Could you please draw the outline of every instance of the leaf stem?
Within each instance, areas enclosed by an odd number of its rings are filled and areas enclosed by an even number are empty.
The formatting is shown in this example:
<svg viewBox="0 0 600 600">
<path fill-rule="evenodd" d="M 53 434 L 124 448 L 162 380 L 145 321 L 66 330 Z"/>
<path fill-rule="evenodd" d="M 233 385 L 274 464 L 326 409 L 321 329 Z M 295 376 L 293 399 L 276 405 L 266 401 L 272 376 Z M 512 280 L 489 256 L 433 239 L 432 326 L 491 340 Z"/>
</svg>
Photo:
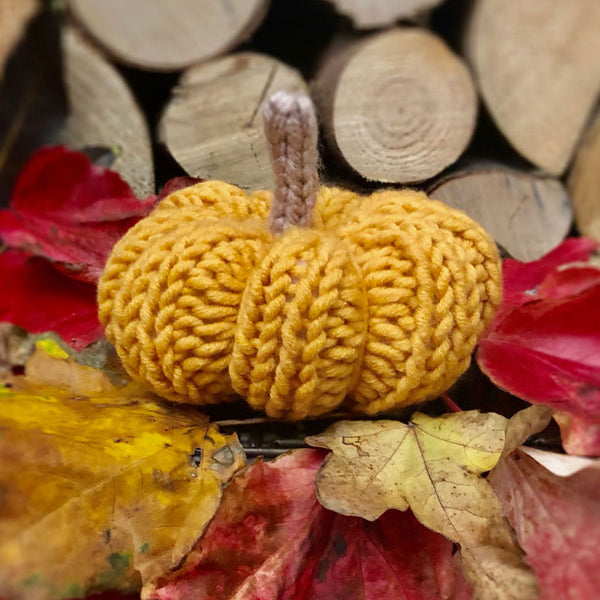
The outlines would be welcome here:
<svg viewBox="0 0 600 600">
<path fill-rule="evenodd" d="M 447 393 L 443 393 L 439 396 L 449 410 L 454 413 L 461 412 L 462 412 L 462 409 L 449 397 Z"/>
</svg>

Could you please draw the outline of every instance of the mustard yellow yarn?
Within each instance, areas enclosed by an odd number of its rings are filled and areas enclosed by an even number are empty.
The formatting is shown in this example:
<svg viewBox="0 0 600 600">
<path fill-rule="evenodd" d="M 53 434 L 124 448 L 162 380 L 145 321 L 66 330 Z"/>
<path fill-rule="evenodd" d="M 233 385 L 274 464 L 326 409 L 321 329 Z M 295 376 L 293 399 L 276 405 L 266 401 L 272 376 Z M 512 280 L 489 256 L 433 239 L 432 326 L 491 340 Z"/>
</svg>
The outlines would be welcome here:
<svg viewBox="0 0 600 600">
<path fill-rule="evenodd" d="M 275 240 L 269 252 L 251 274 L 241 303 L 232 358 L 229 369 L 234 389 L 246 397 L 251 406 L 277 418 L 300 419 L 332 410 L 340 404 L 357 379 L 367 326 L 367 303 L 361 275 L 346 246 L 328 232 L 295 229 Z"/>
<path fill-rule="evenodd" d="M 501 268 L 496 246 L 488 234 L 464 214 L 414 191 L 382 191 L 363 198 L 346 190 L 322 187 L 318 195 L 313 229 L 291 229 L 274 237 L 267 224 L 271 195 L 261 191 L 248 195 L 234 186 L 212 180 L 172 193 L 147 217 L 134 226 L 114 248 L 98 287 L 99 317 L 130 375 L 150 385 L 158 394 L 175 401 L 201 404 L 223 401 L 236 392 L 245 396 L 251 405 L 277 418 L 298 419 L 331 411 L 345 400 L 355 411 L 370 414 L 435 397 L 448 388 L 467 368 L 478 337 L 492 318 L 501 296 Z"/>
</svg>

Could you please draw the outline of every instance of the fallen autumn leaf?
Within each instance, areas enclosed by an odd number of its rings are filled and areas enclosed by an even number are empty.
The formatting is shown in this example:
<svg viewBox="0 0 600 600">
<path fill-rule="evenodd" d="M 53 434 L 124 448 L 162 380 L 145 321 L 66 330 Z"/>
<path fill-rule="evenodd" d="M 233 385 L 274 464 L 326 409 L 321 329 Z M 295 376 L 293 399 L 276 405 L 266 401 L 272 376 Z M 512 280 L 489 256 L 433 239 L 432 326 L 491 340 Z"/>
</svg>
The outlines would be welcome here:
<svg viewBox="0 0 600 600">
<path fill-rule="evenodd" d="M 0 322 L 8 322 L 22 327 L 31 333 L 56 332 L 71 346 L 77 350 L 100 338 L 104 333 L 97 316 L 96 295 L 95 286 L 72 279 L 54 269 L 50 263 L 44 259 L 19 250 L 8 250 L 0 253 L 0 278 L 4 286 L 10 286 L 10 293 L 0 294 Z"/>
<path fill-rule="evenodd" d="M 522 450 L 516 450 L 513 454 L 503 459 L 490 474 L 489 481 L 501 502 L 505 513 L 514 527 L 520 544 L 527 554 L 526 560 L 535 570 L 541 591 L 541 600 L 580 600 L 600 597 L 600 571 L 598 567 L 600 560 L 600 465 L 598 461 L 581 469 L 580 458 L 558 455 L 560 462 L 575 461 L 576 469 L 574 473 L 565 477 L 552 473 Z"/>
<path fill-rule="evenodd" d="M 504 259 L 503 264 L 503 301 L 498 316 L 506 311 L 541 297 L 548 295 L 547 286 L 542 286 L 543 281 L 564 265 L 583 264 L 587 263 L 600 244 L 591 238 L 569 238 L 553 250 L 538 260 L 527 262 L 523 262 L 512 259 Z"/>
<path fill-rule="evenodd" d="M 79 350 L 102 337 L 104 332 L 97 318 L 96 290 L 95 285 L 113 246 L 136 221 L 150 211 L 158 198 L 199 181 L 190 177 L 177 177 L 167 182 L 160 195 L 139 200 L 116 172 L 92 164 L 86 155 L 58 146 L 41 149 L 30 158 L 20 175 L 13 191 L 10 208 L 0 211 L 0 239 L 12 249 L 0 253 L 0 280 L 11 286 L 10 292 L 0 296 L 0 321 L 20 326 L 32 333 L 56 332 L 74 349 Z"/>
<path fill-rule="evenodd" d="M 354 517 L 346 517 L 324 509 L 317 501 L 314 488 L 314 477 L 323 459 L 323 453 L 316 450 L 297 450 L 268 463 L 258 461 L 236 476 L 227 488 L 217 514 L 181 568 L 159 581 L 156 588 L 148 587 L 143 595 L 144 600 L 195 600 L 201 598 L 216 600 L 339 600 L 470 600 L 471 592 L 453 555 L 451 542 L 421 525 L 410 512 L 389 511 L 373 523 Z"/>
<path fill-rule="evenodd" d="M 323 466 L 316 480 L 318 498 L 326 508 L 348 515 L 354 515 L 373 520 L 391 508 L 402 510 L 410 508 L 421 523 L 460 545 L 463 567 L 478 599 L 506 599 L 523 600 L 537 598 L 538 591 L 534 575 L 524 561 L 522 552 L 515 540 L 510 526 L 503 516 L 499 502 L 482 474 L 495 466 L 505 447 L 505 434 L 509 421 L 497 414 L 469 411 L 433 418 L 416 412 L 408 424 L 392 421 L 335 423 L 323 434 L 306 439 L 312 445 L 331 449 L 332 453 Z"/>
<path fill-rule="evenodd" d="M 36 365 L 37 380 L 29 381 L 28 376 L 12 378 L 11 387 L 0 387 L 0 487 L 3 497 L 0 506 L 0 597 L 23 600 L 81 597 L 92 591 L 106 589 L 135 590 L 178 564 L 190 549 L 219 505 L 222 487 L 243 463 L 243 453 L 235 436 L 223 436 L 197 411 L 167 406 L 141 393 L 137 387 L 114 388 L 102 373 L 70 363 L 67 359 L 52 357 L 38 348 L 29 363 Z M 51 378 L 54 371 L 66 384 L 59 388 L 44 382 L 44 373 Z M 67 366 L 70 377 L 63 377 Z"/>
<path fill-rule="evenodd" d="M 477 352 L 477 361 L 480 367 L 496 385 L 529 402 L 539 402 L 556 408 L 565 451 L 576 454 L 600 455 L 600 320 L 596 317 L 600 302 L 600 269 L 587 261 L 598 245 L 594 240 L 581 239 L 565 241 L 561 246 L 540 260 L 528 264 L 508 259 L 503 263 L 505 295 L 504 304 L 481 340 Z"/>
<path fill-rule="evenodd" d="M 39 149 L 30 159 L 21 173 L 14 188 L 9 209 L 0 211 L 0 236 L 6 245 L 48 258 L 71 277 L 96 283 L 113 246 L 136 221 L 150 211 L 156 202 L 155 195 L 141 201 L 135 196 L 127 183 L 115 172 L 94 165 L 84 154 L 58 146 Z"/>
</svg>

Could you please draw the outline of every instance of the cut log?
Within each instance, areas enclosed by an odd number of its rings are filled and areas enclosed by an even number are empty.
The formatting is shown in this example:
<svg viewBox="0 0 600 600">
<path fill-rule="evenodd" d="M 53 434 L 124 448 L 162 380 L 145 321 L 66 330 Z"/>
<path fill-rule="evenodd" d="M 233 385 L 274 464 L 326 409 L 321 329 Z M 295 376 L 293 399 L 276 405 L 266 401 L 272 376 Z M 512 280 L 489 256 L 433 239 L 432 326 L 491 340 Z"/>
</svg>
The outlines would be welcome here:
<svg viewBox="0 0 600 600">
<path fill-rule="evenodd" d="M 600 3 L 596 0 L 576 0 L 569 3 L 554 0 L 479 0 L 474 3 L 466 38 L 466 51 L 475 73 L 482 96 L 496 124 L 516 150 L 535 165 L 554 175 L 560 175 L 568 164 L 575 146 L 600 90 Z"/>
<path fill-rule="evenodd" d="M 267 145 L 262 127 L 261 104 L 272 92 L 283 89 L 294 92 L 307 92 L 307 86 L 298 72 L 273 58 L 254 53 L 239 53 L 192 67 L 184 73 L 165 110 L 160 124 L 159 137 L 171 154 L 190 176 L 222 180 L 246 189 L 273 189 L 273 179 Z"/>
<path fill-rule="evenodd" d="M 5 63 L 13 48 L 20 38 L 29 20 L 40 6 L 38 0 L 0 0 L 0 77 L 1 79 Z"/>
<path fill-rule="evenodd" d="M 534 174 L 497 165 L 478 165 L 449 175 L 434 183 L 427 191 L 430 196 L 464 212 L 482 225 L 509 254 L 518 260 L 529 261 L 539 258 L 554 248 L 567 236 L 572 220 L 572 209 L 568 194 L 560 181 L 549 176 Z"/>
<path fill-rule="evenodd" d="M 349 17 L 358 29 L 382 28 L 392 25 L 401 19 L 406 19 L 418 16 L 422 13 L 431 9 L 440 4 L 443 0 L 329 0 L 335 7 L 338 12 Z"/>
<path fill-rule="evenodd" d="M 77 21 L 116 59 L 137 68 L 153 70 L 177 70 L 228 51 L 247 39 L 265 17 L 268 0 L 70 0 L 69 5 Z"/>
<path fill-rule="evenodd" d="M 404 28 L 396 28 L 359 42 L 353 42 L 341 52 L 334 53 L 324 64 L 314 84 L 314 94 L 328 143 L 349 166 L 366 179 L 383 182 L 402 183 L 418 182 L 434 176 L 456 161 L 468 145 L 474 129 L 477 109 L 476 93 L 467 68 L 438 37 L 424 30 Z"/>
<path fill-rule="evenodd" d="M 570 191 L 575 212 L 576 223 L 580 232 L 584 235 L 592 237 L 600 241 L 600 113 L 598 113 L 590 128 L 578 149 L 568 182 L 568 186 Z"/>
<path fill-rule="evenodd" d="M 138 196 L 143 197 L 154 192 L 154 174 L 150 136 L 146 122 L 129 88 L 115 68 L 111 65 L 73 29 L 65 28 L 63 36 L 63 46 L 65 66 L 65 84 L 70 106 L 70 113 L 65 127 L 61 134 L 62 143 L 76 149 L 88 146 L 105 146 L 116 149 L 117 158 L 110 167 L 120 173 Z"/>
</svg>

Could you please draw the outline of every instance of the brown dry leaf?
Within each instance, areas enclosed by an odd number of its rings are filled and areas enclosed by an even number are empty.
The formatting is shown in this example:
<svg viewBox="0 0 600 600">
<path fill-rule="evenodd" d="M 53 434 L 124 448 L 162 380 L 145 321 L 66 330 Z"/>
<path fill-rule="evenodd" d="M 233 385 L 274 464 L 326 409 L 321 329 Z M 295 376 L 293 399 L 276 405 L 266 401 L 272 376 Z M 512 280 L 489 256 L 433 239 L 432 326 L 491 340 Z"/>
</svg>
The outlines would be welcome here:
<svg viewBox="0 0 600 600">
<path fill-rule="evenodd" d="M 0 322 L 0 376 L 10 375 L 13 367 L 23 367 L 35 349 L 35 339 L 23 329 L 6 322 Z"/>
<path fill-rule="evenodd" d="M 119 389 L 112 387 L 105 374 L 63 358 L 64 349 L 46 340 L 26 365 L 26 377 L 14 378 L 0 392 L 0 597 L 16 600 L 35 600 L 78 597 L 95 590 L 108 589 L 133 590 L 161 575 L 180 562 L 194 544 L 219 505 L 222 487 L 243 464 L 243 453 L 235 436 L 222 436 L 199 411 L 162 404 L 132 385 Z M 59 379 L 64 377 L 65 385 L 58 388 Z"/>
<path fill-rule="evenodd" d="M 256 461 L 233 479 L 226 489 L 217 513 L 181 567 L 160 580 L 156 587 L 148 587 L 141 596 L 145 600 L 472 600 L 472 593 L 465 581 L 450 541 L 420 524 L 410 511 L 388 511 L 374 522 L 333 513 L 320 506 L 315 495 L 314 478 L 324 458 L 324 453 L 314 449 L 298 449 L 285 454 L 270 462 Z"/>
<path fill-rule="evenodd" d="M 551 420 L 553 415 L 553 410 L 549 407 L 538 403 L 516 413 L 513 417 L 508 420 L 505 432 L 505 441 L 502 453 L 502 457 L 506 456 L 514 450 L 525 443 L 528 438 L 534 433 L 544 430 Z"/>
<path fill-rule="evenodd" d="M 62 338 L 53 332 L 33 334 L 20 327 L 7 322 L 0 322 L 0 378 L 5 378 L 11 375 L 14 369 L 23 368 L 31 358 L 37 347 L 45 350 L 43 354 L 48 354 L 56 358 L 68 358 L 79 365 L 92 367 L 108 377 L 112 385 L 122 387 L 132 380 L 123 367 L 114 347 L 105 337 L 90 344 L 78 352 L 66 344 Z M 46 377 L 56 377 L 59 367 L 55 364 L 55 368 L 48 371 L 43 367 L 45 383 L 50 383 Z M 30 361 L 28 368 L 28 380 L 31 384 L 32 372 L 35 368 Z M 64 387 L 66 381 L 59 379 L 59 386 Z M 41 357 L 42 366 L 47 358 Z"/>
<path fill-rule="evenodd" d="M 493 413 L 483 414 L 473 411 L 444 415 L 436 419 L 416 412 L 408 424 L 394 421 L 360 422 L 339 422 L 320 435 L 307 438 L 311 445 L 331 449 L 332 453 L 317 477 L 318 498 L 326 508 L 344 514 L 374 520 L 390 508 L 405 510 L 410 507 L 421 523 L 460 545 L 463 566 L 479 600 L 525 600 L 538 598 L 538 591 L 535 576 L 525 562 L 512 530 L 491 487 L 481 474 L 492 469 L 501 457 L 508 436 L 510 446 L 543 427 L 548 417 L 541 415 L 542 409 L 535 407 L 519 412 L 511 421 Z"/>
</svg>

